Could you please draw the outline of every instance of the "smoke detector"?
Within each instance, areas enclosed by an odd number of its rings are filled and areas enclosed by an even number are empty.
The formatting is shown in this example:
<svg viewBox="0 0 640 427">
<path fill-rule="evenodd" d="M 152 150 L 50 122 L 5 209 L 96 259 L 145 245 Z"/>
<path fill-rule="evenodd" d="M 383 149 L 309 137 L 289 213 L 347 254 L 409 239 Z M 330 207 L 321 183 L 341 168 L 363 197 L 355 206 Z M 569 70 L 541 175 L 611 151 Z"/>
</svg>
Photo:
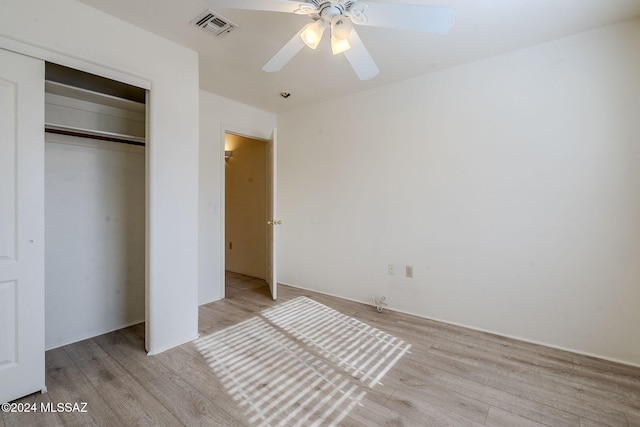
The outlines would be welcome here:
<svg viewBox="0 0 640 427">
<path fill-rule="evenodd" d="M 193 20 L 190 23 L 217 37 L 223 36 L 238 28 L 238 25 L 223 17 L 218 13 L 209 9 L 206 10 Z"/>
</svg>

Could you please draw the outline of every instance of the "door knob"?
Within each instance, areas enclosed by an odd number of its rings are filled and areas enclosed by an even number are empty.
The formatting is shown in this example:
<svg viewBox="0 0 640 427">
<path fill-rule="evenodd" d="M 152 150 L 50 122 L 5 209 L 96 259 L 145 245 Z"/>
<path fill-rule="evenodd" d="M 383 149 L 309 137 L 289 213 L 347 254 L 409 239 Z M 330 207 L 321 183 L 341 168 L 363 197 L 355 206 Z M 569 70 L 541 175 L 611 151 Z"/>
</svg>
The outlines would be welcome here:
<svg viewBox="0 0 640 427">
<path fill-rule="evenodd" d="M 278 225 L 282 224 L 282 221 L 280 220 L 270 220 L 266 223 L 269 225 Z"/>
</svg>

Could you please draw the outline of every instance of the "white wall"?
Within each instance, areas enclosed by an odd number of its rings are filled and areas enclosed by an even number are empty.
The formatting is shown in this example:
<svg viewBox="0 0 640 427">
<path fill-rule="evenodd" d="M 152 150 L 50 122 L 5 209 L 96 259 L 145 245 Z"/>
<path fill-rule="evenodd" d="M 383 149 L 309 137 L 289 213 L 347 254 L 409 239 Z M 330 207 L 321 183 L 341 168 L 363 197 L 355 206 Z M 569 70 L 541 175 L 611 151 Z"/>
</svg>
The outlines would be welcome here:
<svg viewBox="0 0 640 427">
<path fill-rule="evenodd" d="M 199 228 L 199 303 L 203 304 L 224 298 L 224 266 L 220 266 L 223 246 L 223 206 L 222 202 L 224 179 L 224 131 L 260 139 L 269 139 L 277 121 L 274 114 L 233 101 L 205 91 L 200 91 L 200 205 Z"/>
<path fill-rule="evenodd" d="M 640 261 L 640 48 L 640 20 L 635 20 L 320 104 L 278 115 L 279 149 L 279 213 L 285 225 L 280 228 L 279 281 L 366 302 L 376 295 L 384 294 L 391 308 L 476 328 L 640 365 Z M 414 266 L 414 279 L 403 277 L 404 265 Z M 396 264 L 397 275 L 387 275 L 387 263 Z"/>
<path fill-rule="evenodd" d="M 144 321 L 145 313 L 145 162 L 144 147 L 46 133 L 45 156 L 45 344 L 47 349 L 53 348 L 105 333 Z"/>
<path fill-rule="evenodd" d="M 131 81 L 141 79 L 150 82 L 148 167 L 148 251 L 148 347 L 149 353 L 156 353 L 197 337 L 198 265 L 198 59 L 197 53 L 73 0 L 32 0 L 0 2 L 0 42 L 0 47 L 9 47 L 16 41 L 36 46 L 37 55 L 47 60 L 53 54 L 61 54 L 68 58 L 62 65 L 76 66 L 84 71 L 94 71 L 93 64 L 102 69 L 107 77 L 122 73 L 132 75 Z"/>
</svg>

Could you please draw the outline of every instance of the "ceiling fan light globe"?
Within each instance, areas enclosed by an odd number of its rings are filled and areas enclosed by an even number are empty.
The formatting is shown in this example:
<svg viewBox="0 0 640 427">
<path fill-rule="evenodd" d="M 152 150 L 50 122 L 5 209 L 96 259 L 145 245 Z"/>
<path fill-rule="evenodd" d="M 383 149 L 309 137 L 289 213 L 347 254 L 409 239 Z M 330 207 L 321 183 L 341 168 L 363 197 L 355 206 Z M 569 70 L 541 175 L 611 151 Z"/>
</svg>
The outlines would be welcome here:
<svg viewBox="0 0 640 427">
<path fill-rule="evenodd" d="M 351 33 L 353 29 L 353 26 L 350 20 L 344 16 L 338 15 L 331 20 L 331 30 L 332 36 L 339 40 L 346 39 Z"/>
<path fill-rule="evenodd" d="M 325 27 L 324 23 L 321 21 L 317 21 L 307 25 L 303 30 L 300 35 L 305 45 L 312 49 L 316 49 L 322 37 Z"/>
<path fill-rule="evenodd" d="M 332 35 L 331 40 L 331 46 L 333 55 L 338 55 L 336 54 L 342 53 L 350 49 L 351 48 L 349 43 L 347 39 L 338 39 Z"/>
</svg>

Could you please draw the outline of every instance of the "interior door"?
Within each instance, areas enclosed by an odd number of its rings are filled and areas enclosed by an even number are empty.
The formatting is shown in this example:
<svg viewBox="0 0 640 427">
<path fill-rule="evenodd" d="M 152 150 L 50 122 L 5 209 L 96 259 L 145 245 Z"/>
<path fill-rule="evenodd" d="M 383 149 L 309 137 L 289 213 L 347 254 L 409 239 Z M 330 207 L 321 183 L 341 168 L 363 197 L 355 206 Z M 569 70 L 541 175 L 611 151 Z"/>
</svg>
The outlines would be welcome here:
<svg viewBox="0 0 640 427">
<path fill-rule="evenodd" d="M 267 282 L 269 285 L 272 297 L 275 301 L 277 298 L 277 254 L 276 250 L 277 230 L 277 226 L 282 223 L 277 218 L 276 200 L 277 192 L 277 130 L 274 128 L 271 138 L 268 142 L 267 155 L 267 218 L 269 218 L 267 222 Z"/>
<path fill-rule="evenodd" d="M 0 147 L 0 402 L 4 403 L 37 391 L 45 391 L 44 324 L 44 62 L 39 60 L 0 49 Z"/>
</svg>

